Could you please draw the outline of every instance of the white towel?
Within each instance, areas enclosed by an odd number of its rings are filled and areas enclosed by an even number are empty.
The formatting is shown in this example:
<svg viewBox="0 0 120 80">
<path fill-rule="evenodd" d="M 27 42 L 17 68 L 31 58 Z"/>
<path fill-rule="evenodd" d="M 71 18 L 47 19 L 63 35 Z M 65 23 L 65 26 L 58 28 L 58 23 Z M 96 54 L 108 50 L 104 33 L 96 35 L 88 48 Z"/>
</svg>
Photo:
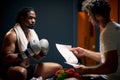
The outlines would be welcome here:
<svg viewBox="0 0 120 80">
<path fill-rule="evenodd" d="M 18 46 L 20 51 L 25 51 L 27 49 L 28 41 L 21 27 L 20 28 L 20 24 L 16 23 L 18 24 L 15 24 L 14 29 L 16 33 L 18 42 Z M 33 30 L 35 29 L 28 29 L 30 30 L 31 38 L 31 39 L 36 40 L 40 41 L 39 40 L 39 39 L 35 31 Z"/>
</svg>

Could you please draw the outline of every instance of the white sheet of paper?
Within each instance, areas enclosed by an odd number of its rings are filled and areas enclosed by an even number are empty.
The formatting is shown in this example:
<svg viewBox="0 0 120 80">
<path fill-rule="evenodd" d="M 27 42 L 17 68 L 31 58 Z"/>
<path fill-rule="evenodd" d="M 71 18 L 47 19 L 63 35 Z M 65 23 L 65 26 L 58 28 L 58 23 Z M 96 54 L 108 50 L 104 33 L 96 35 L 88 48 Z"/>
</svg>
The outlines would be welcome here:
<svg viewBox="0 0 120 80">
<path fill-rule="evenodd" d="M 73 66 L 77 66 L 78 60 L 76 56 L 75 57 L 74 53 L 71 53 L 73 52 L 68 49 L 72 47 L 71 45 L 70 45 L 56 44 L 56 46 L 61 55 L 63 56 L 66 61 L 65 63 Z"/>
</svg>

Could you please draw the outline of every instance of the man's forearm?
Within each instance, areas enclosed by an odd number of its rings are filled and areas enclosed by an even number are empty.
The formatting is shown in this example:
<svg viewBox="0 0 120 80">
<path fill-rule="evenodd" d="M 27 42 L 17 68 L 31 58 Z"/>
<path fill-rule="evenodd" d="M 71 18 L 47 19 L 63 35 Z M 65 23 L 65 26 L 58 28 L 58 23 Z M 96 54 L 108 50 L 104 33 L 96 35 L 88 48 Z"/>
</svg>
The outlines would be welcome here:
<svg viewBox="0 0 120 80">
<path fill-rule="evenodd" d="M 89 51 L 91 50 L 86 50 L 87 54 L 85 56 L 90 58 L 96 61 L 101 62 L 101 54 L 99 52 Z"/>
<path fill-rule="evenodd" d="M 21 60 L 18 56 L 18 54 L 8 54 L 4 59 L 5 62 L 10 64 L 13 63 L 17 63 L 21 62 Z"/>
</svg>

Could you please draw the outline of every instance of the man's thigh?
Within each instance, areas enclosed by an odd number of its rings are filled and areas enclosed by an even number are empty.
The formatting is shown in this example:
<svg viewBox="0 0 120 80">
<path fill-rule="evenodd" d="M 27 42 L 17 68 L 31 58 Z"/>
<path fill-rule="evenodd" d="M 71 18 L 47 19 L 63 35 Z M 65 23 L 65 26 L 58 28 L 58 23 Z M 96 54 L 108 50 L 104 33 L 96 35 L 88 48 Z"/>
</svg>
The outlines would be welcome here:
<svg viewBox="0 0 120 80">
<path fill-rule="evenodd" d="M 36 66 L 35 74 L 45 77 L 49 77 L 53 75 L 54 75 L 57 70 L 62 69 L 62 66 L 60 64 L 52 62 L 43 62 L 45 63 L 41 63 Z"/>
</svg>

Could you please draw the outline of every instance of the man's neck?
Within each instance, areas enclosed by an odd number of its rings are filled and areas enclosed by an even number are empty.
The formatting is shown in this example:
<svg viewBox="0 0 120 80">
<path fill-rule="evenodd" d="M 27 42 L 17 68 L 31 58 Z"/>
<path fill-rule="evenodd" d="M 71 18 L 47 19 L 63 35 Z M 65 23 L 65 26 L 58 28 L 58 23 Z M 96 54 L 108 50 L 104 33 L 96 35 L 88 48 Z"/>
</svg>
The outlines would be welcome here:
<svg viewBox="0 0 120 80">
<path fill-rule="evenodd" d="M 111 19 L 103 19 L 100 23 L 100 31 L 102 31 L 106 26 L 110 21 L 111 23 Z"/>
<path fill-rule="evenodd" d="M 111 20 L 110 18 L 106 18 L 102 20 L 101 19 L 100 26 L 100 27 L 105 28 L 108 23 L 112 21 Z"/>
</svg>

